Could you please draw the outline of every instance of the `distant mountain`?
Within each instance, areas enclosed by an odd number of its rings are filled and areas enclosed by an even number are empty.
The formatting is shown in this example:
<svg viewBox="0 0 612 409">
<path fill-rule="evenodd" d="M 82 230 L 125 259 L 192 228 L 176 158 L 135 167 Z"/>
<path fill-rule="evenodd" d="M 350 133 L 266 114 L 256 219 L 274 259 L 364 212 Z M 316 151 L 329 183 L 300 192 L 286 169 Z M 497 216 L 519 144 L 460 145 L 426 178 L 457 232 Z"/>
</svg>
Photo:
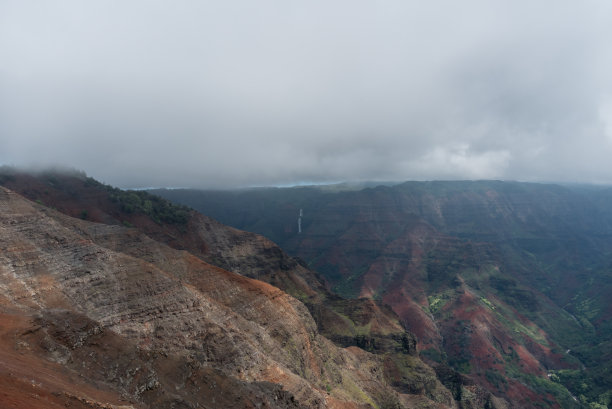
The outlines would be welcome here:
<svg viewBox="0 0 612 409">
<path fill-rule="evenodd" d="M 508 403 L 443 364 L 433 369 L 416 356 L 415 340 L 389 308 L 372 299 L 348 300 L 329 292 L 317 276 L 264 237 L 227 227 L 184 206 L 177 206 L 145 192 L 122 191 L 99 183 L 79 172 L 70 173 L 46 172 L 31 174 L 4 168 L 0 174 L 0 330 L 0 407 L 20 408 L 233 408 L 263 407 L 278 408 L 407 408 L 508 407 Z M 244 276 L 249 275 L 275 283 L 278 287 Z"/>
<path fill-rule="evenodd" d="M 564 407 L 608 405 L 612 397 L 612 235 L 612 189 L 603 187 L 568 186 L 492 181 L 469 182 L 414 182 L 351 191 L 327 190 L 314 187 L 283 188 L 230 191 L 159 190 L 154 193 L 192 207 L 228 225 L 266 235 L 293 256 L 303 259 L 307 266 L 321 273 L 335 291 L 348 298 L 365 297 L 387 303 L 418 338 L 418 350 L 429 362 L 449 365 L 469 380 L 521 407 L 554 407 L 557 403 Z"/>
</svg>

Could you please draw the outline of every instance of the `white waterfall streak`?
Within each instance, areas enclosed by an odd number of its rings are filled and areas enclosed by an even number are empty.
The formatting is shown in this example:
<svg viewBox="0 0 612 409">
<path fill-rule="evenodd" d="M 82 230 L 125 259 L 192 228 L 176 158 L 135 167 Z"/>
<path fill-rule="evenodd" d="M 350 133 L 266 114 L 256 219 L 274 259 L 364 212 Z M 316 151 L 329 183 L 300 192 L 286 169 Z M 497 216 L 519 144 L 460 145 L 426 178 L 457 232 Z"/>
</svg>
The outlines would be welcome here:
<svg viewBox="0 0 612 409">
<path fill-rule="evenodd" d="M 303 214 L 303 210 L 301 208 L 300 210 L 298 220 L 298 234 L 301 234 L 302 230 L 301 229 L 301 223 Z"/>
</svg>

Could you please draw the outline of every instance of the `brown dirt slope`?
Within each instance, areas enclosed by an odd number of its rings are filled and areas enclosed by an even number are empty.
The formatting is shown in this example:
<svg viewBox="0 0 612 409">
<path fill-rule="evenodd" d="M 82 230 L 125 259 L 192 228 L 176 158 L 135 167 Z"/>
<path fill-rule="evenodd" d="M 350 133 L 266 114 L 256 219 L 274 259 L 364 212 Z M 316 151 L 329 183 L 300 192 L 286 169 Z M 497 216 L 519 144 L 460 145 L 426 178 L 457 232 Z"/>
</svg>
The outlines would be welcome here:
<svg viewBox="0 0 612 409">
<path fill-rule="evenodd" d="M 146 206 L 134 207 L 132 199 L 144 202 L 149 196 L 143 192 L 134 192 L 143 196 L 134 198 L 130 192 L 124 192 L 102 184 L 78 171 L 50 171 L 35 173 L 6 168 L 0 171 L 0 183 L 33 201 L 55 209 L 70 216 L 108 225 L 131 226 L 153 239 L 178 250 L 185 250 L 208 263 L 236 273 L 270 283 L 302 301 L 308 308 L 313 316 L 321 333 L 341 346 L 360 346 L 377 353 L 388 352 L 416 353 L 416 337 L 409 333 L 392 310 L 370 300 L 344 300 L 334 295 L 327 289 L 323 279 L 315 272 L 306 268 L 296 259 L 289 256 L 275 244 L 263 236 L 229 227 L 190 209 L 177 209 L 187 215 L 183 222 L 161 221 L 144 212 Z M 135 231 L 121 246 L 122 250 L 129 248 L 138 256 L 138 235 Z"/>
<path fill-rule="evenodd" d="M 434 377 L 425 394 L 407 390 L 398 392 L 388 385 L 383 357 L 355 348 L 340 349 L 319 334 L 309 311 L 301 302 L 275 287 L 213 266 L 188 252 L 174 249 L 131 228 L 79 220 L 28 200 L 5 188 L 0 188 L 0 315 L 3 322 L 0 374 L 6 387 L 0 395 L 2 407 L 36 407 L 37 398 L 50 407 L 70 403 L 78 407 L 189 408 L 193 407 L 348 408 L 385 407 L 410 407 L 407 403 L 420 399 L 429 405 L 455 406 L 452 396 Z M 414 364 L 426 370 L 420 361 Z"/>
</svg>

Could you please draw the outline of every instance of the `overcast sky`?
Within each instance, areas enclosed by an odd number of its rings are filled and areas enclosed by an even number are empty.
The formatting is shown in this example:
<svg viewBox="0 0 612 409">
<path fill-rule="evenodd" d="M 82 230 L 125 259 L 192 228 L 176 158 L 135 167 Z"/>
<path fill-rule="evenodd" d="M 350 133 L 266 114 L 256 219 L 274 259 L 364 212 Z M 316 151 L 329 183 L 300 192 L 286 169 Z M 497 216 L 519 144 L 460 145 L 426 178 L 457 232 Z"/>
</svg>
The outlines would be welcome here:
<svg viewBox="0 0 612 409">
<path fill-rule="evenodd" d="M 612 3 L 608 0 L 434 0 L 430 1 L 394 0 L 222 0 L 140 0 L 0 0 L 0 163 L 19 166 L 59 164 L 77 168 L 102 181 L 122 187 L 165 186 L 222 187 L 367 180 L 494 179 L 612 183 Z"/>
</svg>

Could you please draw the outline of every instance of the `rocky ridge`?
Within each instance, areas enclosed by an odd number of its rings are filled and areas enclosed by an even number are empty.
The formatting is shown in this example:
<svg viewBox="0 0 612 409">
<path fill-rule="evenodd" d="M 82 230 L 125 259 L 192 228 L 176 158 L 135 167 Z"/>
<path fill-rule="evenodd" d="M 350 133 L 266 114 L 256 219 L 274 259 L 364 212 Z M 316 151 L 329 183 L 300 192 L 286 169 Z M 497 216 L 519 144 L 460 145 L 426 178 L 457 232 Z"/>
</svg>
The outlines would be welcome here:
<svg viewBox="0 0 612 409">
<path fill-rule="evenodd" d="M 304 267 L 302 262 L 291 257 L 265 237 L 226 226 L 193 210 L 182 207 L 171 206 L 168 202 L 142 192 L 122 191 L 100 183 L 78 171 L 52 171 L 29 173 L 4 167 L 0 173 L 0 183 L 41 204 L 45 204 L 67 215 L 111 225 L 133 226 L 155 240 L 180 250 L 185 250 L 211 264 L 236 273 L 270 283 L 302 301 L 312 313 L 322 334 L 338 342 L 340 346 L 365 346 L 372 352 L 390 352 L 415 353 L 416 338 L 401 325 L 397 316 L 389 309 L 367 300 L 344 301 L 329 291 L 320 275 Z M 355 308 L 345 308 L 348 301 Z M 360 316 L 353 316 L 353 311 L 358 311 Z"/>
<path fill-rule="evenodd" d="M 388 386 L 388 364 L 383 357 L 355 347 L 339 348 L 320 335 L 308 310 L 302 303 L 275 287 L 211 265 L 187 251 L 176 250 L 144 234 L 138 229 L 78 220 L 39 204 L 30 202 L 8 189 L 0 188 L 0 313 L 2 321 L 10 324 L 3 328 L 0 376 L 14 387 L 0 397 L 15 407 L 37 407 L 31 403 L 38 399 L 51 407 L 69 402 L 86 407 L 367 407 L 411 407 L 416 403 L 433 407 L 456 406 L 452 396 L 433 376 L 425 377 L 434 383 L 419 391 L 397 391 Z M 415 358 L 405 355 L 422 374 L 432 370 Z M 14 393 L 21 388 L 38 392 L 24 396 Z M 68 394 L 67 384 L 77 385 Z"/>
</svg>

